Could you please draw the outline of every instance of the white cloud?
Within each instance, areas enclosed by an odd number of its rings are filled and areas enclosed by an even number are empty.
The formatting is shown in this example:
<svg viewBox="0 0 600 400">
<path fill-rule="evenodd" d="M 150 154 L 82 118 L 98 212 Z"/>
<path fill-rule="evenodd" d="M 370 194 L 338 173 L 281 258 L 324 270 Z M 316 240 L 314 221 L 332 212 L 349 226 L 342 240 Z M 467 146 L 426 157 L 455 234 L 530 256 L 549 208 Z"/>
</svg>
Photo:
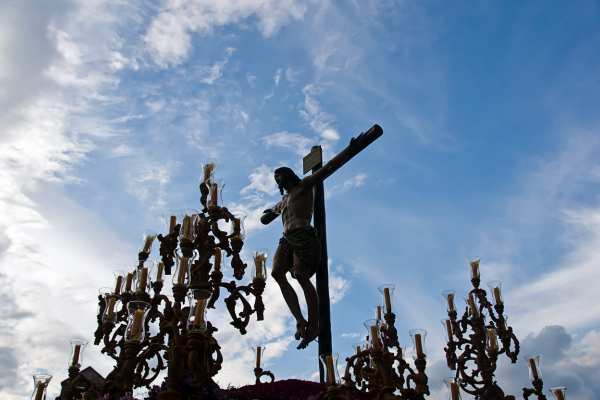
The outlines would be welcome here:
<svg viewBox="0 0 600 400">
<path fill-rule="evenodd" d="M 293 0 L 254 0 L 241 2 L 230 0 L 213 1 L 201 0 L 195 0 L 184 2 L 176 0 L 168 0 L 158 15 L 153 18 L 145 35 L 144 40 L 152 58 L 161 67 L 180 64 L 186 60 L 192 46 L 192 33 L 205 35 L 211 33 L 215 28 L 237 23 L 249 18 L 255 17 L 259 28 L 264 37 L 269 37 L 276 33 L 280 27 L 293 20 L 301 19 L 307 7 L 302 2 Z"/>
<path fill-rule="evenodd" d="M 600 143 L 593 130 L 588 131 L 570 129 L 560 153 L 547 155 L 546 161 L 537 159 L 521 179 L 514 195 L 507 202 L 506 220 L 499 226 L 483 226 L 482 231 L 495 231 L 496 235 L 482 234 L 482 244 L 476 253 L 488 255 L 495 270 L 498 265 L 505 276 L 486 277 L 485 279 L 503 279 L 506 294 L 507 312 L 515 329 L 522 335 L 538 331 L 550 322 L 572 330 L 586 329 L 600 322 L 600 306 L 597 306 L 599 297 L 592 282 L 600 279 L 600 272 L 597 267 L 600 263 L 596 250 L 600 244 L 600 208 L 592 204 L 579 202 L 583 192 L 586 196 L 595 195 L 597 178 L 593 172 L 597 168 Z M 528 246 L 535 246 L 536 250 L 544 252 L 548 247 L 559 246 L 563 247 L 555 259 L 535 262 L 537 269 L 532 271 L 533 266 L 523 269 L 513 260 L 522 257 Z M 543 243 L 534 242 L 530 238 L 542 238 Z M 554 233 L 550 237 L 547 231 L 551 228 Z M 575 312 L 584 308 L 586 312 Z"/>
<path fill-rule="evenodd" d="M 0 15 L 0 42 L 7 44 L 5 60 L 0 68 L 0 75 L 9 82 L 0 93 L 0 100 L 4 111 L 0 119 L 4 128 L 0 149 L 0 206 L 6 211 L 0 219 L 0 268 L 5 285 L 0 288 L 0 297 L 14 302 L 14 312 L 7 324 L 0 324 L 1 347 L 8 343 L 11 349 L 7 357 L 16 360 L 17 365 L 1 364 L 2 372 L 8 367 L 12 381 L 1 383 L 0 396 L 4 399 L 20 399 L 30 394 L 31 372 L 37 368 L 46 368 L 56 376 L 50 387 L 50 397 L 56 396 L 60 380 L 66 376 L 65 358 L 69 350 L 68 340 L 73 336 L 89 337 L 94 330 L 96 305 L 97 281 L 112 281 L 110 267 L 124 262 L 124 247 L 116 235 L 92 214 L 61 194 L 63 184 L 80 181 L 74 170 L 102 142 L 121 131 L 113 126 L 122 122 L 102 118 L 103 107 L 116 101 L 110 93 L 119 79 L 114 74 L 114 52 L 121 46 L 120 38 L 114 34 L 116 22 L 125 23 L 129 17 L 118 13 L 119 5 L 100 4 L 96 1 L 43 4 L 36 2 L 21 1 L 3 5 Z M 107 360 L 91 349 L 87 356 L 101 372 L 106 373 Z M 97 37 L 112 38 L 98 42 Z"/>
<path fill-rule="evenodd" d="M 334 141 L 339 140 L 340 136 L 339 134 L 335 129 L 327 128 L 321 133 L 321 137 L 326 140 L 330 141 Z"/>
<path fill-rule="evenodd" d="M 287 81 L 292 84 L 297 82 L 301 71 L 291 66 L 288 66 L 285 71 L 285 76 Z"/>
<path fill-rule="evenodd" d="M 166 190 L 171 178 L 172 171 L 175 169 L 174 165 L 166 165 L 156 162 L 149 162 L 145 160 L 139 160 L 137 167 L 133 168 L 127 175 L 127 191 L 135 196 L 141 203 L 147 205 L 152 210 L 160 209 L 164 207 L 166 203 Z"/>
<path fill-rule="evenodd" d="M 362 187 L 365 183 L 367 178 L 367 173 L 360 173 L 346 180 L 341 184 L 336 185 L 330 188 L 326 188 L 326 198 L 330 198 L 336 195 L 344 193 L 352 189 L 358 188 Z"/>
<path fill-rule="evenodd" d="M 341 338 L 348 339 L 359 339 L 363 337 L 364 336 L 360 333 L 356 332 L 345 332 L 345 333 L 340 334 Z"/>
<path fill-rule="evenodd" d="M 263 164 L 258 167 L 254 169 L 252 173 L 249 176 L 250 183 L 242 189 L 240 193 L 244 195 L 254 192 L 263 193 L 267 195 L 271 196 L 278 193 L 278 189 L 273 177 L 273 171 L 274 169 Z"/>
<path fill-rule="evenodd" d="M 340 265 L 336 265 L 334 268 L 331 257 L 328 261 L 328 268 L 329 272 L 328 275 L 329 289 L 330 303 L 335 304 L 342 300 L 345 296 L 348 291 L 351 287 L 351 283 L 349 279 L 344 275 L 344 268 Z M 313 284 L 315 284 L 316 277 L 313 277 Z"/>
<path fill-rule="evenodd" d="M 299 156 L 303 157 L 307 154 L 314 143 L 312 140 L 300 134 L 284 131 L 278 132 L 263 137 L 263 140 L 267 146 L 276 146 L 286 148 L 293 151 Z"/>
<path fill-rule="evenodd" d="M 131 155 L 134 151 L 132 147 L 131 147 L 126 144 L 120 144 L 111 149 L 110 151 L 110 155 L 114 157 L 123 157 Z"/>
<path fill-rule="evenodd" d="M 277 69 L 274 75 L 273 79 L 276 86 L 278 86 L 280 82 L 282 74 L 282 69 L 280 68 L 278 69 Z"/>
<path fill-rule="evenodd" d="M 195 73 L 198 75 L 200 82 L 210 85 L 214 84 L 218 80 L 222 77 L 224 66 L 228 63 L 230 58 L 235 51 L 235 48 L 229 47 L 226 50 L 226 55 L 224 59 L 216 62 L 210 66 L 202 66 L 198 67 Z"/>
<path fill-rule="evenodd" d="M 600 281 L 600 256 L 597 251 L 600 245 L 600 209 L 581 209 L 568 211 L 565 221 L 578 239 L 575 246 L 558 265 L 553 267 L 551 272 L 546 273 L 506 293 L 511 312 L 515 314 L 515 325 L 519 327 L 521 332 L 535 331 L 540 329 L 549 321 L 573 329 L 592 325 L 600 322 L 600 308 L 598 292 L 595 286 L 591 282 Z M 581 312 L 576 310 L 586 310 Z"/>
<path fill-rule="evenodd" d="M 340 136 L 333 126 L 335 122 L 333 117 L 328 113 L 324 111 L 316 97 L 321 92 L 321 88 L 315 84 L 310 84 L 303 87 L 304 101 L 304 106 L 300 111 L 301 116 L 309 123 L 310 127 L 324 139 L 327 141 L 337 141 Z"/>
<path fill-rule="evenodd" d="M 256 75 L 249 73 L 246 74 L 246 79 L 248 84 L 250 87 L 254 87 L 256 83 L 257 77 Z"/>
</svg>

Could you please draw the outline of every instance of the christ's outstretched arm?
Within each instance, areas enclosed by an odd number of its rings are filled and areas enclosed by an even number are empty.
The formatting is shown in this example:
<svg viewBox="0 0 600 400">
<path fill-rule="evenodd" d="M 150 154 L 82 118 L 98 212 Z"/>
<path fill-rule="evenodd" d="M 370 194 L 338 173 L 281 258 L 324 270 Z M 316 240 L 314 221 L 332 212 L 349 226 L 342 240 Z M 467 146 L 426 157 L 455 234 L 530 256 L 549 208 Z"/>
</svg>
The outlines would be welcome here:
<svg viewBox="0 0 600 400">
<path fill-rule="evenodd" d="M 283 199 L 271 208 L 264 210 L 260 220 L 262 224 L 266 225 L 273 221 L 274 220 L 281 214 L 284 202 L 284 199 Z"/>
</svg>

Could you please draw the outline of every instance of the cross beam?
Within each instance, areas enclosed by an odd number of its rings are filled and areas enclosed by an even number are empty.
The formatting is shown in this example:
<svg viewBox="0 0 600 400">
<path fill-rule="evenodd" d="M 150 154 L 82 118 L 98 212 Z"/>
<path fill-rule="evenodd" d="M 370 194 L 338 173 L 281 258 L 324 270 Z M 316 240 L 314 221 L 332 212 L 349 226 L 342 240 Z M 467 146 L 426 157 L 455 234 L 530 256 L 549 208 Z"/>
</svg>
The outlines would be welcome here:
<svg viewBox="0 0 600 400">
<path fill-rule="evenodd" d="M 322 248 L 320 265 L 316 268 L 316 288 L 318 296 L 319 333 L 318 347 L 319 357 L 332 354 L 332 347 L 328 269 L 328 258 L 326 232 L 326 222 L 324 192 L 324 180 L 382 135 L 384 130 L 376 124 L 367 131 L 350 140 L 350 144 L 323 166 L 321 146 L 313 146 L 310 153 L 303 158 L 303 174 L 312 170 L 312 177 L 318 180 L 314 185 L 314 225 L 321 241 Z M 319 361 L 319 368 L 320 382 L 325 383 L 325 372 L 322 365 Z"/>
</svg>

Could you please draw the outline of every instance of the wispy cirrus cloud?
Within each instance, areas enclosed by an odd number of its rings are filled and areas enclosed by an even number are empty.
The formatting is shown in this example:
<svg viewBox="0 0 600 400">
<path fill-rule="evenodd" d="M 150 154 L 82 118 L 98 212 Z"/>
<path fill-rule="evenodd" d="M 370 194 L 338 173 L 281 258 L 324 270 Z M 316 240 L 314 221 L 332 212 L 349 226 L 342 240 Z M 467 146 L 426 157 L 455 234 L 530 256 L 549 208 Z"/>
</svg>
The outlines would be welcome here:
<svg viewBox="0 0 600 400">
<path fill-rule="evenodd" d="M 314 131 L 320 135 L 325 141 L 335 141 L 339 139 L 340 135 L 334 127 L 334 119 L 330 114 L 323 110 L 321 105 L 316 96 L 321 92 L 321 88 L 317 85 L 313 84 L 309 84 L 304 87 L 302 91 L 304 95 L 304 103 L 303 107 L 300 111 L 300 113 Z"/>
<path fill-rule="evenodd" d="M 348 179 L 347 179 L 342 183 L 331 187 L 326 189 L 326 198 L 330 198 L 336 195 L 344 193 L 350 190 L 364 186 L 367 179 L 367 173 L 359 173 Z"/>
<path fill-rule="evenodd" d="M 304 2 L 293 0 L 278 1 L 272 0 L 254 0 L 241 3 L 229 0 L 214 2 L 195 0 L 183 3 L 175 0 L 167 0 L 160 12 L 153 19 L 144 37 L 144 41 L 151 56 L 155 63 L 164 68 L 180 64 L 186 60 L 192 47 L 192 34 L 199 34 L 206 35 L 216 28 L 231 24 L 235 24 L 252 17 L 256 18 L 258 28 L 265 37 L 269 37 L 276 33 L 285 23 L 302 18 L 306 10 Z"/>
</svg>

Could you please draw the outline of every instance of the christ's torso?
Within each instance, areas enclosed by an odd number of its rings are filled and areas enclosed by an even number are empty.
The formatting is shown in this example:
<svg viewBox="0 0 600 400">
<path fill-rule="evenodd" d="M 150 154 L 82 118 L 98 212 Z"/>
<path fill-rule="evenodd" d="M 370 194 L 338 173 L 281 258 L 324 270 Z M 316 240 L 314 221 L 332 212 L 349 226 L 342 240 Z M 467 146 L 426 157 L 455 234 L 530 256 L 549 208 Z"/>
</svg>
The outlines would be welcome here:
<svg viewBox="0 0 600 400">
<path fill-rule="evenodd" d="M 312 188 L 304 189 L 301 182 L 295 186 L 282 198 L 281 202 L 277 204 L 276 211 L 281 214 L 284 228 L 284 232 L 288 232 L 298 228 L 309 226 L 312 217 L 313 207 L 313 192 Z"/>
</svg>

